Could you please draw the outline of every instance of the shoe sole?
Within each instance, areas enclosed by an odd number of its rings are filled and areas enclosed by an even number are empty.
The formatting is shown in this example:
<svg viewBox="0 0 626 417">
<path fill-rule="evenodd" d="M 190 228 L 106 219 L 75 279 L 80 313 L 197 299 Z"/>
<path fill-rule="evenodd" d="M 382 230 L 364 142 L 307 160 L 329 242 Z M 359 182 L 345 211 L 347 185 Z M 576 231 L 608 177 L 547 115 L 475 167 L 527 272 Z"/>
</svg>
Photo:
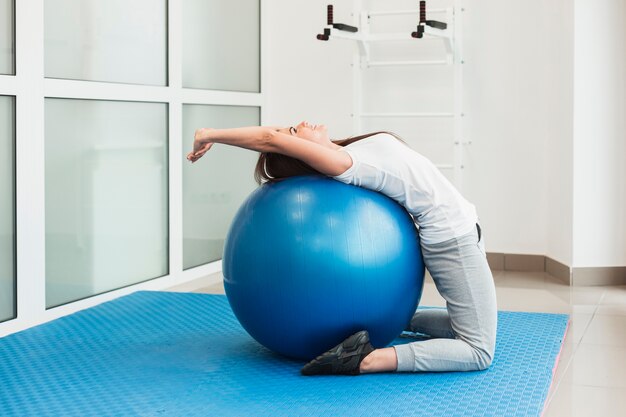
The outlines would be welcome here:
<svg viewBox="0 0 626 417">
<path fill-rule="evenodd" d="M 346 359 L 356 356 L 361 356 L 369 342 L 369 335 L 367 331 L 363 330 L 356 333 L 349 337 L 343 342 L 311 361 L 302 368 L 301 372 L 305 375 L 309 375 L 322 374 L 318 372 L 308 373 L 307 374 L 308 368 L 323 367 L 325 365 L 331 365 L 336 362 L 339 360 Z M 332 371 L 328 373 L 336 373 Z"/>
</svg>

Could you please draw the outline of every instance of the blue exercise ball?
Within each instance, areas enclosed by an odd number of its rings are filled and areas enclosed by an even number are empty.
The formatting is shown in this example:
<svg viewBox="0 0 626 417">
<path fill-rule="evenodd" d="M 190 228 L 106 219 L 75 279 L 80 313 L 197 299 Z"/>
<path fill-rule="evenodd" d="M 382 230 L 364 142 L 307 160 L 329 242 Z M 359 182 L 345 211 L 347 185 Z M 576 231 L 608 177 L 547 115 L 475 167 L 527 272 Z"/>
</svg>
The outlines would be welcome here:
<svg viewBox="0 0 626 417">
<path fill-rule="evenodd" d="M 223 270 L 225 291 L 235 316 L 248 333 L 261 344 L 273 351 L 292 358 L 309 360 L 329 349 L 354 332 L 364 329 L 369 331 L 372 344 L 376 347 L 385 347 L 405 329 L 417 307 L 423 288 L 424 268 L 417 231 L 411 217 L 401 205 L 382 194 L 320 176 L 300 176 L 262 185 L 251 194 L 236 213 L 226 239 L 223 260 Z"/>
</svg>

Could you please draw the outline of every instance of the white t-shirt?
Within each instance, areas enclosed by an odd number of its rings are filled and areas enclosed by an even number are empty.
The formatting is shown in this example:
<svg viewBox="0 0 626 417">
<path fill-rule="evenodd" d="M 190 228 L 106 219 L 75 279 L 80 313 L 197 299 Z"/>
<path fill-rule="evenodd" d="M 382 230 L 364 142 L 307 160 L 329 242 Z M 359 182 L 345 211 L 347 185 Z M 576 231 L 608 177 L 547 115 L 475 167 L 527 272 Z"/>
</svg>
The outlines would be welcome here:
<svg viewBox="0 0 626 417">
<path fill-rule="evenodd" d="M 432 162 L 394 137 L 388 134 L 378 134 L 345 146 L 342 150 L 351 156 L 353 163 L 351 167 L 343 173 L 333 178 L 347 184 L 351 184 L 380 192 L 395 200 L 406 208 L 419 228 L 420 238 L 426 244 L 439 243 L 471 232 L 478 220 L 475 206 L 467 201 L 446 178 Z"/>
</svg>

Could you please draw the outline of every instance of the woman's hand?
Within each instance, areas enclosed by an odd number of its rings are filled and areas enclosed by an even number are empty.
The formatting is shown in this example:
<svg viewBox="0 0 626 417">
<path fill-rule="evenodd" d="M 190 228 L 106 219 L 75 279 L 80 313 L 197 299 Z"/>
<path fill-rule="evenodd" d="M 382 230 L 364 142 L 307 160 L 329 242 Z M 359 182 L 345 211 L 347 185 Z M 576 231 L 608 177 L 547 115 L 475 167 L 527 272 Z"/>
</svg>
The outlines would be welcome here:
<svg viewBox="0 0 626 417">
<path fill-rule="evenodd" d="M 209 139 L 209 132 L 214 129 L 202 128 L 196 130 L 194 136 L 193 151 L 188 154 L 187 157 L 188 160 L 193 163 L 199 159 L 212 147 L 213 143 Z"/>
</svg>

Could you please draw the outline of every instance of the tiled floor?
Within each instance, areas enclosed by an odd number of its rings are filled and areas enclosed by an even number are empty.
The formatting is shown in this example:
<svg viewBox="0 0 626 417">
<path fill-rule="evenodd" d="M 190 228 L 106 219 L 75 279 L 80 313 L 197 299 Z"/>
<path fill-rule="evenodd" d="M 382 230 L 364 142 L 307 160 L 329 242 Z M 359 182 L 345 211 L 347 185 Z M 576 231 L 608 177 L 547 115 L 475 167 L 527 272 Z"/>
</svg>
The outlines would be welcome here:
<svg viewBox="0 0 626 417">
<path fill-rule="evenodd" d="M 544 417 L 566 416 L 571 417 L 591 416 L 596 417 L 626 416 L 626 286 L 600 287 L 569 287 L 546 274 L 496 271 L 493 276 L 496 282 L 499 310 L 565 313 L 570 315 L 571 322 L 553 383 Z M 437 306 L 445 305 L 432 283 L 427 279 L 421 304 Z M 202 288 L 201 280 L 171 290 L 213 293 L 224 293 L 222 283 Z"/>
</svg>

